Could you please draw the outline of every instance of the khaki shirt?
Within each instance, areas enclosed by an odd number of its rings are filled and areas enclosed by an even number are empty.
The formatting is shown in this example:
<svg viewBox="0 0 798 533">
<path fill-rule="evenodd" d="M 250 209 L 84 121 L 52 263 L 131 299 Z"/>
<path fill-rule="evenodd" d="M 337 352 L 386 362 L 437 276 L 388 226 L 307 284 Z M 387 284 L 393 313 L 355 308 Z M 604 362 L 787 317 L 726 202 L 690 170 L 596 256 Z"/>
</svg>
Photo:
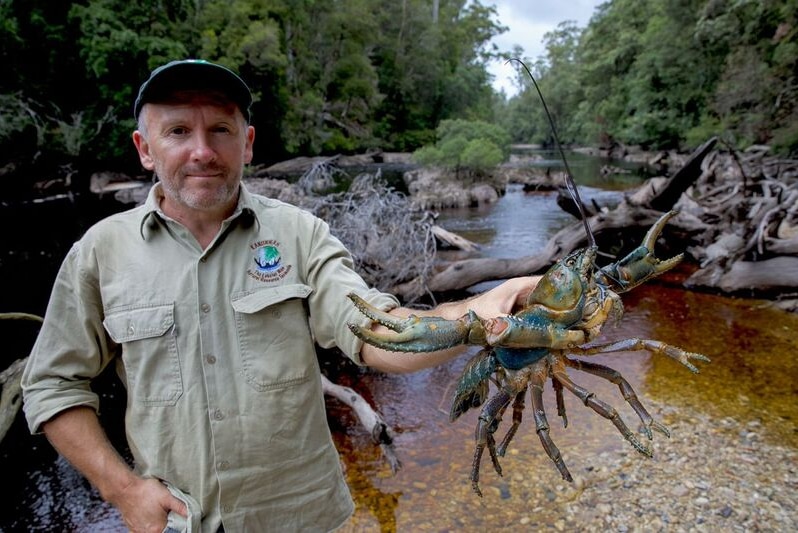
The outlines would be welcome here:
<svg viewBox="0 0 798 533">
<path fill-rule="evenodd" d="M 242 184 L 238 207 L 205 251 L 184 227 L 159 211 L 160 185 L 155 185 L 144 205 L 100 221 L 70 250 L 57 277 L 44 322 L 23 377 L 24 409 L 31 431 L 39 432 L 41 424 L 61 411 L 76 406 L 101 407 L 89 384 L 112 361 L 127 390 L 126 434 L 138 473 L 163 480 L 201 511 L 201 531 L 216 531 L 222 521 L 228 531 L 328 531 L 341 525 L 352 513 L 353 505 L 328 428 L 314 341 L 324 347 L 337 346 L 359 364 L 360 341 L 347 329 L 347 322 L 367 324 L 345 295 L 352 290 L 386 311 L 399 305 L 394 297 L 369 288 L 353 270 L 350 255 L 322 221 L 299 208 L 249 193 Z"/>
</svg>

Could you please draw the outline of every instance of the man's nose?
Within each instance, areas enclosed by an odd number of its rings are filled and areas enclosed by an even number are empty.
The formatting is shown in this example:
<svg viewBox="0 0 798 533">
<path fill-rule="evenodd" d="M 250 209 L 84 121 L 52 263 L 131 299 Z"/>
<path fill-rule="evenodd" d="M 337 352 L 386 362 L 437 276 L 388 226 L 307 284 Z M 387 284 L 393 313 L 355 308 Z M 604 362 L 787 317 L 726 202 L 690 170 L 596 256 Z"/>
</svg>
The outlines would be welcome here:
<svg viewBox="0 0 798 533">
<path fill-rule="evenodd" d="M 192 141 L 192 159 L 199 161 L 210 161 L 216 158 L 216 152 L 213 145 L 211 136 L 205 132 L 195 132 Z"/>
</svg>

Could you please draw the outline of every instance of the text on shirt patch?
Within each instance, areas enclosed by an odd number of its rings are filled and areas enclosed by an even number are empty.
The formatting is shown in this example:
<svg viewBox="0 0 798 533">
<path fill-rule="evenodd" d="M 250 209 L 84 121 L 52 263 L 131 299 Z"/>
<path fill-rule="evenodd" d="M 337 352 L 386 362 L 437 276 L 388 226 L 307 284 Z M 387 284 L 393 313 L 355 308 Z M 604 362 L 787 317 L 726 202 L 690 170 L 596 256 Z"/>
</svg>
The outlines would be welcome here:
<svg viewBox="0 0 798 533">
<path fill-rule="evenodd" d="M 291 269 L 291 265 L 283 265 L 282 258 L 279 249 L 279 242 L 274 240 L 265 240 L 256 242 L 251 244 L 250 248 L 253 252 L 253 259 L 255 267 L 247 270 L 248 275 L 254 279 L 264 282 L 276 281 L 285 277 Z"/>
</svg>

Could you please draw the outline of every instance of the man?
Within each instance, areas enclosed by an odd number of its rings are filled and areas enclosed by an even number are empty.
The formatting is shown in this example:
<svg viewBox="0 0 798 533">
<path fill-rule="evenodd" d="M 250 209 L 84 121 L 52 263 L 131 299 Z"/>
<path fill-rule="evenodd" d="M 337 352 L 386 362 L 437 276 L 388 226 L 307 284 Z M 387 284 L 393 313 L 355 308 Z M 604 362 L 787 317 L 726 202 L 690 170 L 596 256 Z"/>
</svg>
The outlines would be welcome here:
<svg viewBox="0 0 798 533">
<path fill-rule="evenodd" d="M 249 123 L 250 92 L 245 83 L 230 70 L 203 60 L 175 61 L 156 69 L 141 87 L 133 109 L 139 125 L 132 138 L 143 166 L 159 177 L 144 205 L 98 222 L 70 250 L 57 277 L 43 326 L 23 377 L 25 412 L 32 432 L 41 432 L 118 510 L 132 531 L 216 531 L 223 525 L 227 531 L 329 531 L 344 523 L 354 510 L 328 430 L 314 345 L 337 346 L 356 362 L 386 371 L 413 371 L 449 360 L 458 350 L 423 355 L 390 353 L 362 343 L 347 329 L 347 322 L 367 324 L 345 295 L 355 291 L 373 305 L 403 317 L 410 313 L 391 296 L 369 288 L 352 269 L 351 257 L 322 221 L 295 207 L 249 193 L 241 183 L 244 166 L 251 161 L 255 130 Z M 126 434 L 136 467 L 132 470 L 109 443 L 97 417 L 100 402 L 90 388 L 91 380 L 112 362 L 127 389 Z M 470 308 L 485 317 L 509 313 L 531 287 L 530 279 L 518 278 L 465 303 L 445 304 L 427 313 L 456 319 Z"/>
</svg>

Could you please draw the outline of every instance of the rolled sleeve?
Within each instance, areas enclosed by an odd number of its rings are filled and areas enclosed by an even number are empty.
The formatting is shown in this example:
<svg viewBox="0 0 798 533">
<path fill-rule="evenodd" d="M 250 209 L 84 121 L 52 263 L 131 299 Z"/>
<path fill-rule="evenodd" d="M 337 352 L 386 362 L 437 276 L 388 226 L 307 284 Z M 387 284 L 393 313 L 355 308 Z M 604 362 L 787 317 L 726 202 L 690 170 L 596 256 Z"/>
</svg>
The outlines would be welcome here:
<svg viewBox="0 0 798 533">
<path fill-rule="evenodd" d="M 96 284 L 91 280 L 92 270 L 86 267 L 87 259 L 77 243 L 65 258 L 55 282 L 43 324 L 22 375 L 23 408 L 31 433 L 41 433 L 41 425 L 62 411 L 76 406 L 88 406 L 99 411 L 99 397 L 91 390 L 90 381 L 102 372 L 110 360 L 111 347 L 102 325 L 102 307 Z"/>
<path fill-rule="evenodd" d="M 327 224 L 320 220 L 316 219 L 311 245 L 308 250 L 308 266 L 307 277 L 315 290 L 309 299 L 312 328 L 315 340 L 320 346 L 328 348 L 334 345 L 340 349 L 353 361 L 359 365 L 363 364 L 360 354 L 362 341 L 355 336 L 348 327 L 349 323 L 365 326 L 371 321 L 359 312 L 347 297 L 348 293 L 355 293 L 372 305 L 386 312 L 399 306 L 399 302 L 395 296 L 369 287 L 359 274 L 355 272 L 351 256 L 341 242 L 330 233 Z"/>
</svg>

